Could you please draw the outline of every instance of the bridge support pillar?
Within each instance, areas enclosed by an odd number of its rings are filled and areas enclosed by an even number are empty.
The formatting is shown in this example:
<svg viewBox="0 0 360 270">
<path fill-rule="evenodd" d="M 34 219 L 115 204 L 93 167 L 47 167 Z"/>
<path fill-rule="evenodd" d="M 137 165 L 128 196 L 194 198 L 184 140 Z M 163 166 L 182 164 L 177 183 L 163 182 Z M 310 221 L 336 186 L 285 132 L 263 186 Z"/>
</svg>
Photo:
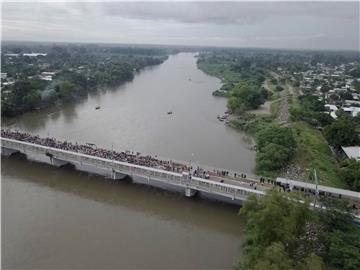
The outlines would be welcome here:
<svg viewBox="0 0 360 270">
<path fill-rule="evenodd" d="M 188 197 L 193 197 L 197 192 L 197 190 L 192 189 L 188 187 L 186 187 L 185 190 L 185 196 Z"/>
<path fill-rule="evenodd" d="M 121 173 L 114 170 L 112 170 L 111 177 L 113 180 L 120 180 L 125 178 L 126 176 L 126 175 Z"/>
<path fill-rule="evenodd" d="M 67 161 L 62 160 L 54 157 L 50 157 L 51 163 L 52 165 L 57 167 L 61 167 L 67 164 L 69 164 L 69 162 Z"/>
<path fill-rule="evenodd" d="M 7 157 L 8 157 L 15 153 L 19 152 L 20 151 L 4 147 L 1 147 L 1 154 Z"/>
</svg>

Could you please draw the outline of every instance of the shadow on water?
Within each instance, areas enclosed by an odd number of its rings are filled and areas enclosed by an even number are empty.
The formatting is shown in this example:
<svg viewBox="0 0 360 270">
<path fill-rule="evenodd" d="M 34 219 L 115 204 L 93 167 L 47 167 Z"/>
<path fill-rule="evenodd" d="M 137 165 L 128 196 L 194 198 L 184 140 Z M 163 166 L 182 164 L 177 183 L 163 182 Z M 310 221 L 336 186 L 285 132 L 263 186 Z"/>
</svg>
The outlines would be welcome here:
<svg viewBox="0 0 360 270">
<path fill-rule="evenodd" d="M 17 154 L 7 158 L 2 156 L 2 177 L 6 179 L 8 177 L 19 179 L 19 181 L 26 182 L 42 187 L 74 195 L 86 199 L 118 207 L 124 207 L 131 210 L 148 214 L 159 217 L 164 220 L 176 220 L 176 222 L 185 223 L 202 227 L 218 232 L 236 235 L 242 234 L 243 220 L 237 215 L 239 207 L 223 203 L 204 200 L 197 198 L 186 198 L 183 194 L 171 192 L 148 186 L 137 184 L 133 184 L 129 178 L 122 181 L 114 182 L 103 177 L 74 170 L 71 166 L 67 166 L 60 168 L 55 168 L 50 165 L 27 161 L 25 155 Z M 3 198 L 7 198 L 3 188 Z M 234 223 L 239 225 L 234 227 Z"/>
</svg>

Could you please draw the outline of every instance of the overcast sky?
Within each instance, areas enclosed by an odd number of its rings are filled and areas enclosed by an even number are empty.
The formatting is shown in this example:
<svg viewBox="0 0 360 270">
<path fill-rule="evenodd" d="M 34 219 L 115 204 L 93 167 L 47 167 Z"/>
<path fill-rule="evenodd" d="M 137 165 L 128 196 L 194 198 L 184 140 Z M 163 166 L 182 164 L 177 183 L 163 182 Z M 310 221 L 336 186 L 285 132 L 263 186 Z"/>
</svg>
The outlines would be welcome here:
<svg viewBox="0 0 360 270">
<path fill-rule="evenodd" d="M 158 44 L 199 45 L 244 47 L 295 48 L 328 49 L 344 49 L 359 50 L 359 2 L 241 2 L 143 2 L 69 3 L 15 3 L 5 2 L 2 7 L 2 40 L 56 41 L 77 42 L 134 43 Z"/>
</svg>

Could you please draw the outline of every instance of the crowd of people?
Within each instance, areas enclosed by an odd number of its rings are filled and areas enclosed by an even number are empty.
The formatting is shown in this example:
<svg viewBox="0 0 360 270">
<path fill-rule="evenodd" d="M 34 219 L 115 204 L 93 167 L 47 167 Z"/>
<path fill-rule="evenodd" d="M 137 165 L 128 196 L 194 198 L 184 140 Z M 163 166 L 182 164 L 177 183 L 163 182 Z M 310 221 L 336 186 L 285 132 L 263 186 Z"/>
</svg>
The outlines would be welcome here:
<svg viewBox="0 0 360 270">
<path fill-rule="evenodd" d="M 272 179 L 261 177 L 258 181 L 246 179 L 246 174 L 243 173 L 239 174 L 234 173 L 230 176 L 229 171 L 215 170 L 206 170 L 198 166 L 194 168 L 190 165 L 188 166 L 178 162 L 174 162 L 170 160 L 162 160 L 149 155 L 142 155 L 138 152 L 136 153 L 128 151 L 120 152 L 99 148 L 92 144 L 81 144 L 64 141 L 60 141 L 53 138 L 42 138 L 38 136 L 23 132 L 1 129 L 1 137 L 40 145 L 60 149 L 79 153 L 98 157 L 113 160 L 149 167 L 181 173 L 185 172 L 189 174 L 189 177 L 194 176 L 207 179 L 214 177 L 214 178 L 219 177 L 219 182 L 224 182 L 224 178 L 241 178 L 240 183 L 248 186 L 256 190 L 257 189 L 262 186 L 275 187 L 280 191 L 286 192 L 290 192 L 291 190 L 288 184 L 282 184 Z"/>
<path fill-rule="evenodd" d="M 6 138 L 27 142 L 49 147 L 70 151 L 107 159 L 119 161 L 149 167 L 181 173 L 184 172 L 190 172 L 191 175 L 202 178 L 208 179 L 212 176 L 229 176 L 229 172 L 216 170 L 211 171 L 198 167 L 194 168 L 190 166 L 169 160 L 162 160 L 149 155 L 142 155 L 138 152 L 136 153 L 129 151 L 125 151 L 119 152 L 96 147 L 94 144 L 81 144 L 64 141 L 60 141 L 53 138 L 44 138 L 24 132 L 1 129 L 1 137 Z"/>
<path fill-rule="evenodd" d="M 73 143 L 65 141 L 59 141 L 54 138 L 40 138 L 39 136 L 17 131 L 7 130 L 1 129 L 1 137 L 12 139 L 54 148 L 75 152 L 98 157 L 113 160 L 149 167 L 151 167 L 165 170 L 170 171 L 178 172 L 189 171 L 189 166 L 182 164 L 170 161 L 161 160 L 156 158 L 149 155 L 142 155 L 139 153 L 129 152 L 131 151 L 121 152 L 95 147 L 95 145 Z"/>
<path fill-rule="evenodd" d="M 178 162 L 174 162 L 170 160 L 162 160 L 149 155 L 143 155 L 139 152 L 135 153 L 130 151 L 125 151 L 119 152 L 96 147 L 94 144 L 81 144 L 64 141 L 60 141 L 54 138 L 42 138 L 36 135 L 33 135 L 29 133 L 6 129 L 1 129 L 1 137 L 12 139 L 54 148 L 75 152 L 98 157 L 113 160 L 149 167 L 180 173 L 184 172 L 189 173 L 189 177 L 194 176 L 206 179 L 214 177 L 229 177 L 246 179 L 246 174 L 238 174 L 234 173 L 230 175 L 229 171 L 221 170 L 208 170 L 201 168 L 198 166 L 194 168 L 189 164 L 189 166 Z M 251 185 L 252 181 L 242 182 L 242 184 Z M 223 178 L 218 181 L 224 182 Z"/>
<path fill-rule="evenodd" d="M 149 155 L 142 155 L 138 152 L 136 153 L 129 151 L 125 151 L 119 152 L 96 147 L 94 144 L 81 144 L 64 141 L 60 141 L 53 138 L 44 138 L 24 132 L 1 129 L 1 137 L 12 139 L 54 148 L 75 152 L 98 157 L 113 160 L 149 167 L 175 172 L 181 173 L 185 172 L 189 173 L 189 177 L 194 176 L 206 179 L 213 177 L 227 177 L 240 178 L 245 180 L 247 175 L 243 173 L 239 174 L 234 173 L 230 175 L 229 171 L 221 170 L 206 170 L 198 166 L 194 168 L 190 165 L 188 166 L 178 162 L 174 162 L 170 160 L 162 160 Z M 256 189 L 255 181 L 248 181 L 240 183 L 248 185 L 253 188 Z M 264 185 L 265 179 L 261 178 L 260 185 Z M 275 185 L 275 181 L 271 180 L 271 184 Z M 224 182 L 223 178 L 218 181 Z M 270 179 L 266 181 L 269 183 Z"/>
<path fill-rule="evenodd" d="M 113 160 L 149 167 L 180 173 L 187 172 L 190 177 L 193 176 L 208 179 L 212 177 L 225 177 L 241 178 L 245 181 L 247 175 L 243 173 L 239 174 L 234 173 L 230 175 L 229 171 L 221 170 L 206 170 L 198 166 L 194 168 L 190 165 L 188 166 L 178 162 L 174 162 L 170 160 L 162 160 L 149 155 L 142 155 L 138 152 L 136 153 L 129 151 L 125 151 L 119 152 L 96 147 L 94 144 L 81 144 L 64 141 L 60 141 L 53 138 L 44 138 L 24 132 L 1 129 L 1 137 L 12 139 L 54 148 L 75 152 L 98 157 Z M 240 183 L 250 185 L 251 188 L 257 189 L 256 181 L 248 181 Z M 265 179 L 261 177 L 260 185 L 264 185 Z M 275 186 L 275 181 L 271 180 L 271 184 Z M 223 183 L 225 181 L 221 178 L 219 181 Z M 270 184 L 270 179 L 266 181 Z"/>
</svg>

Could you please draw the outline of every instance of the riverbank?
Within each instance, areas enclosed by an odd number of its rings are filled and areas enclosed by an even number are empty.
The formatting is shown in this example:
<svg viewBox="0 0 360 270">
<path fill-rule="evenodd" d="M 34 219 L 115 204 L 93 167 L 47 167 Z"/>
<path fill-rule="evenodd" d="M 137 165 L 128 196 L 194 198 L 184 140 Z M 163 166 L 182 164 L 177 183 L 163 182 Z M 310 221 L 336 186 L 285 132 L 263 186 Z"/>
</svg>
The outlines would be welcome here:
<svg viewBox="0 0 360 270">
<path fill-rule="evenodd" d="M 210 93 L 221 86 L 218 78 L 207 75 L 196 67 L 196 60 L 193 53 L 180 53 L 169 57 L 163 64 L 145 68 L 136 74 L 133 80 L 114 88 L 106 88 L 100 91 L 94 92 L 78 102 L 68 103 L 58 107 L 35 112 L 30 112 L 17 117 L 14 121 L 3 123 L 2 127 L 27 132 L 44 137 L 54 137 L 64 141 L 76 141 L 81 144 L 89 142 L 108 149 L 120 150 L 129 150 L 135 152 L 140 152 L 173 160 L 182 160 L 193 165 L 202 164 L 227 170 L 242 172 L 252 174 L 255 166 L 255 155 L 247 141 L 239 137 L 239 133 L 217 121 L 217 115 L 223 114 L 226 109 L 226 100 L 213 97 Z M 170 111 L 174 113 L 170 115 L 166 113 Z M 101 109 L 95 110 L 98 105 Z"/>
<path fill-rule="evenodd" d="M 158 65 L 164 62 L 168 57 L 166 49 L 155 53 L 151 51 L 147 54 L 141 54 L 117 53 L 104 47 L 88 47 L 80 52 L 77 48 L 69 46 L 42 46 L 41 49 L 48 51 L 44 56 L 31 58 L 30 61 L 26 56 L 20 55 L 13 57 L 5 55 L 1 65 L 2 72 L 6 75 L 2 81 L 1 117 L 12 117 L 20 115 L 25 112 L 36 111 L 49 107 L 57 103 L 64 103 L 76 100 L 87 95 L 90 92 L 104 86 L 109 87 L 119 85 L 132 80 L 137 72 L 148 66 Z M 18 48 L 7 47 L 6 50 L 10 53 Z"/>
<path fill-rule="evenodd" d="M 293 121 L 290 117 L 290 107 L 294 107 L 299 106 L 298 101 L 298 90 L 288 81 L 282 78 L 276 73 L 272 71 L 268 73 L 272 76 L 266 78 L 263 85 L 271 94 L 271 98 L 256 110 L 249 110 L 240 114 L 234 114 L 229 117 L 228 125 L 237 130 L 245 132 L 251 136 L 252 148 L 256 149 L 256 138 L 258 132 L 273 126 L 280 126 L 287 127 L 291 130 L 297 146 L 291 158 L 284 167 L 278 170 L 269 170 L 259 169 L 259 161 L 257 159 L 256 174 L 271 177 L 275 177 L 279 176 L 291 179 L 306 181 L 309 177 L 311 170 L 316 169 L 318 173 L 320 183 L 326 185 L 337 187 L 344 187 L 344 183 L 339 179 L 338 172 L 338 163 L 327 143 L 320 131 L 309 125 L 300 121 Z M 216 67 L 211 68 L 200 61 L 199 68 L 204 69 L 208 73 L 222 78 L 223 85 L 229 82 L 229 78 L 235 78 L 234 74 L 224 71 L 220 72 Z M 277 87 L 283 91 L 276 91 Z M 229 94 L 222 94 L 226 97 Z M 276 82 L 276 86 L 273 82 Z"/>
</svg>

